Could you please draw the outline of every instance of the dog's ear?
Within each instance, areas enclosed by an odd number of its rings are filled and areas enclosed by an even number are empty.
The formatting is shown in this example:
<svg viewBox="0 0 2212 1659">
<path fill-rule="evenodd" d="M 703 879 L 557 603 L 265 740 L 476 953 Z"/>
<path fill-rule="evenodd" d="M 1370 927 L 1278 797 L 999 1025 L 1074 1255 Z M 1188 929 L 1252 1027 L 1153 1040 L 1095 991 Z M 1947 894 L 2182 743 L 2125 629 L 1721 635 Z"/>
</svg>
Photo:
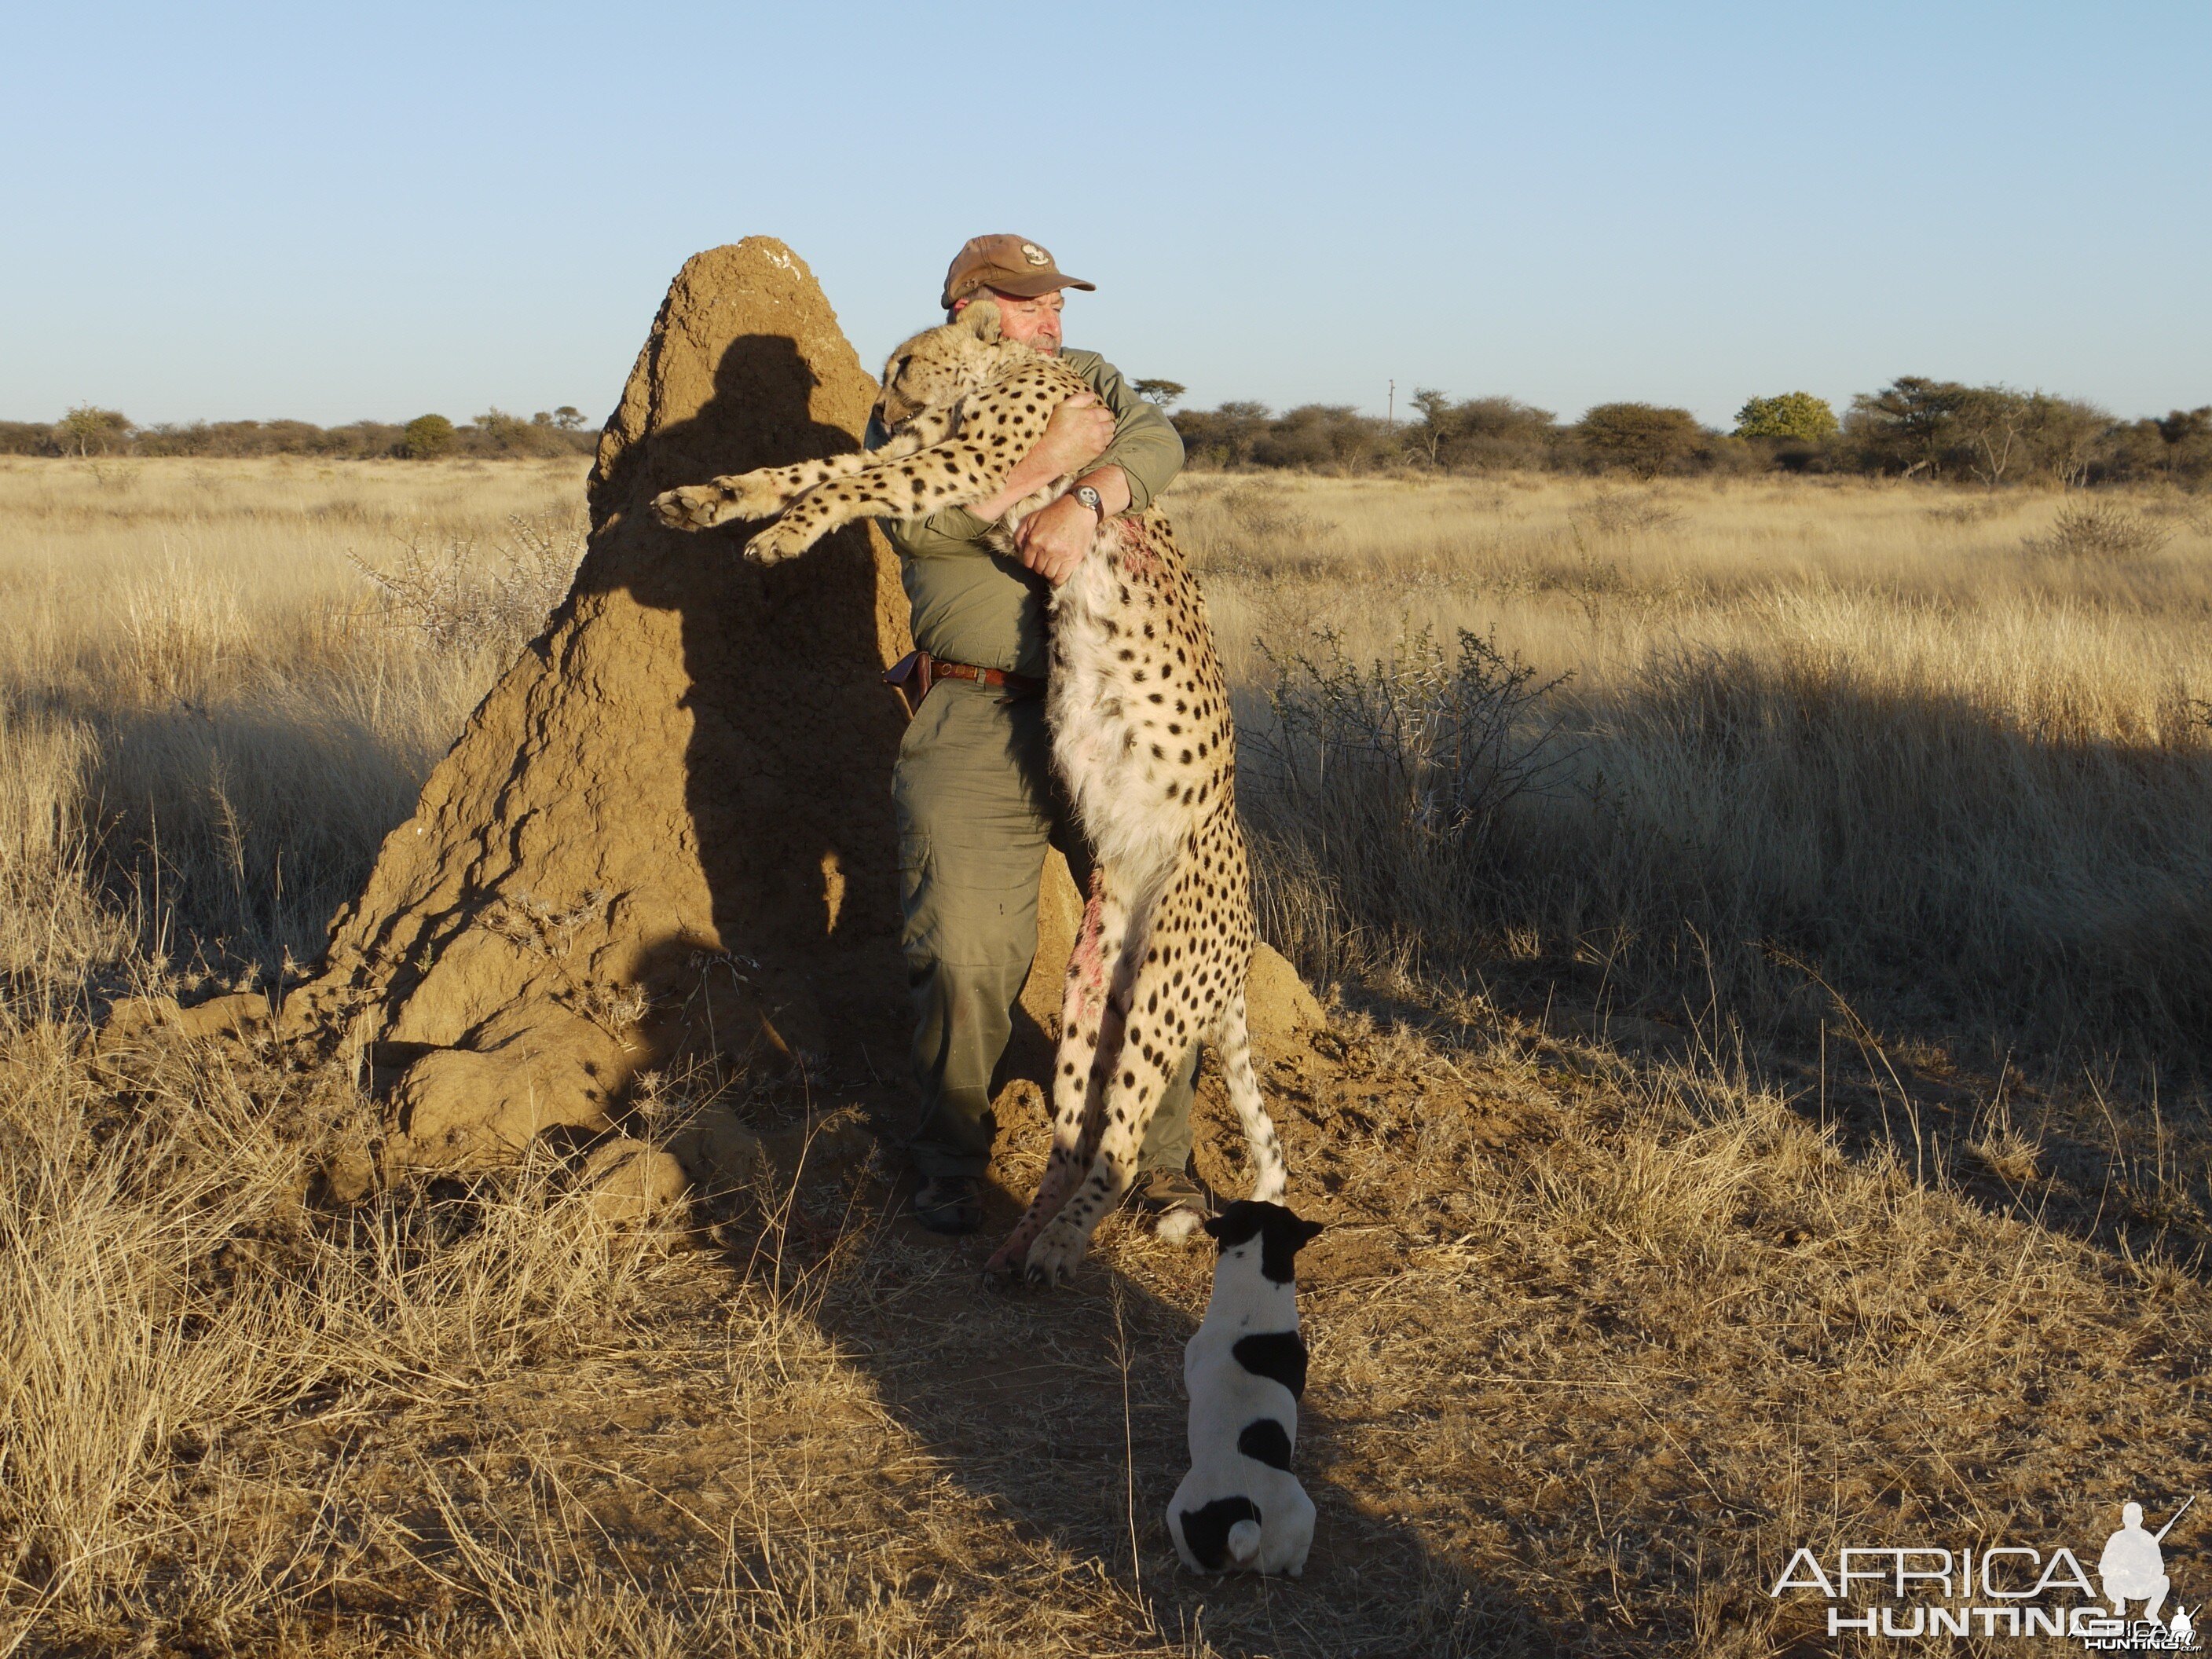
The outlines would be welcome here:
<svg viewBox="0 0 2212 1659">
<path fill-rule="evenodd" d="M 998 343 L 1001 337 L 1001 313 L 996 302 L 988 299 L 977 299 L 969 302 L 959 313 L 958 320 L 964 325 L 984 343 Z"/>
</svg>

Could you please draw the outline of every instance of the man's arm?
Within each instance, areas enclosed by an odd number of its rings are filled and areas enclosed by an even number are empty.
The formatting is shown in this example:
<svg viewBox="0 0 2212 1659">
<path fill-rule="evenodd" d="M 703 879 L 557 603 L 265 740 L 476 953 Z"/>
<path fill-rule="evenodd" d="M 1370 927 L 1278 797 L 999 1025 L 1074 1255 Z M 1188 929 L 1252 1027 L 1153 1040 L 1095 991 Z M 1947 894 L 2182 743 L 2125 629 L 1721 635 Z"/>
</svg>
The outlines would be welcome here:
<svg viewBox="0 0 2212 1659">
<path fill-rule="evenodd" d="M 1097 404 L 1072 398 L 1055 410 L 1045 435 L 1016 466 L 1004 489 L 990 501 L 943 509 L 923 519 L 891 521 L 886 527 L 902 552 L 984 551 L 981 539 L 986 526 L 1030 491 L 1082 465 L 1078 482 L 1098 490 L 1104 516 L 1145 508 L 1177 476 L 1185 458 L 1181 438 L 1161 409 L 1138 396 L 1119 371 L 1094 353 L 1071 353 L 1068 362 L 1097 389 Z M 1056 584 L 1069 576 L 1087 552 L 1097 526 L 1093 514 L 1070 495 L 1028 517 L 1018 531 L 1018 556 L 1024 565 Z M 865 447 L 875 448 L 884 437 L 872 423 Z"/>
<path fill-rule="evenodd" d="M 1093 354 L 1072 355 L 1071 364 L 1089 380 L 1116 417 L 1114 439 L 1077 481 L 1098 490 L 1104 516 L 1144 508 L 1174 480 L 1183 461 L 1183 448 L 1178 434 L 1159 408 L 1139 397 L 1116 368 Z M 1024 564 L 1054 584 L 1066 580 L 1087 555 L 1097 527 L 1093 514 L 1070 494 L 1027 518 L 1017 532 L 1018 550 Z"/>
<path fill-rule="evenodd" d="M 1012 471 L 1000 493 L 969 508 L 982 521 L 993 521 L 1031 492 L 1080 467 L 1086 467 L 1114 441 L 1117 422 L 1114 412 L 1092 395 L 1072 395 L 1054 410 L 1045 433 Z"/>
<path fill-rule="evenodd" d="M 1141 511 L 1169 487 L 1182 469 L 1186 453 L 1179 434 L 1161 408 L 1139 397 L 1115 367 L 1095 357 L 1085 374 L 1117 418 L 1114 441 L 1097 458 L 1095 471 L 1115 467 L 1126 477 L 1128 510 Z M 1105 492 L 1104 486 L 1088 475 L 1082 480 Z M 1109 512 L 1125 510 L 1109 506 Z"/>
</svg>

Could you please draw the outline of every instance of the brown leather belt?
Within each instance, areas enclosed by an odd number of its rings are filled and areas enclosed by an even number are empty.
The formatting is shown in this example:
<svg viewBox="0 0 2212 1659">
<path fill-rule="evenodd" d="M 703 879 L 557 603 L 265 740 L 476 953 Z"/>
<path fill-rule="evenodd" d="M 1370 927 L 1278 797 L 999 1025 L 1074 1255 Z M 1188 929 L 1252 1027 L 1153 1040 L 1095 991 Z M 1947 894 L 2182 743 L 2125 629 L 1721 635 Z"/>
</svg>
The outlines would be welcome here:
<svg viewBox="0 0 2212 1659">
<path fill-rule="evenodd" d="M 1034 677 L 938 659 L 917 648 L 883 673 L 882 678 L 898 695 L 911 720 L 934 683 L 940 679 L 963 679 L 990 687 L 1001 688 L 1022 696 L 1042 691 L 1043 682 Z"/>
</svg>

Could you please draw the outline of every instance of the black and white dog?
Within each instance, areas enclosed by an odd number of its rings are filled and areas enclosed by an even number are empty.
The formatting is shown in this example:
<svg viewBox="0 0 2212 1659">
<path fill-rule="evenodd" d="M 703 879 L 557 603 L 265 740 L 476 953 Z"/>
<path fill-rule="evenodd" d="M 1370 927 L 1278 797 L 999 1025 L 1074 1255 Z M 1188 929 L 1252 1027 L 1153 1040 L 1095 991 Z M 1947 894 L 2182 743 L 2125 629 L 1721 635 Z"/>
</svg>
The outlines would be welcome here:
<svg viewBox="0 0 2212 1659">
<path fill-rule="evenodd" d="M 1298 1331 L 1294 1257 L 1322 1229 L 1279 1204 L 1243 1200 L 1204 1224 L 1218 1247 L 1212 1296 L 1202 1323 L 1186 1347 L 1184 1374 L 1189 1399 L 1188 1441 L 1193 1466 L 1168 1505 L 1167 1522 L 1182 1563 L 1194 1570 L 1301 1575 L 1310 1547 L 1316 1507 L 1289 1469 L 1307 1367 L 1307 1350 Z"/>
</svg>

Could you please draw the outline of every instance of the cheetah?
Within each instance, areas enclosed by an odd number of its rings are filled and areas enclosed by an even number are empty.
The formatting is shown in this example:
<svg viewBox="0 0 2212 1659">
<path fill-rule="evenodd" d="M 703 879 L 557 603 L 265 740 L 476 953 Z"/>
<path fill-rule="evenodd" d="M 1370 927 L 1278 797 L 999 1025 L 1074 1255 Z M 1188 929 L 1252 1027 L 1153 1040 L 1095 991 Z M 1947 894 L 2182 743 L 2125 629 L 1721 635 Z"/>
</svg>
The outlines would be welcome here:
<svg viewBox="0 0 2212 1659">
<path fill-rule="evenodd" d="M 1096 854 L 1096 871 L 1065 981 L 1048 1164 L 1032 1202 L 986 1269 L 996 1279 L 1020 1267 L 1031 1284 L 1047 1287 L 1070 1279 L 1097 1224 L 1127 1192 L 1146 1131 L 1181 1060 L 1195 1040 L 1212 1044 L 1244 1133 L 1258 1200 L 1278 1201 L 1287 1188 L 1282 1148 L 1260 1095 L 1250 1053 L 1245 991 L 1255 939 L 1247 848 L 1234 801 L 1234 726 L 1202 597 L 1163 513 L 1152 507 L 1103 524 L 1091 555 L 1050 597 L 1047 708 L 1054 763 Z M 996 306 L 976 301 L 955 320 L 902 343 L 888 361 L 878 414 L 893 435 L 883 449 L 713 480 L 655 497 L 655 514 L 672 527 L 693 528 L 781 514 L 745 544 L 745 557 L 766 564 L 793 556 L 836 527 L 866 515 L 911 516 L 990 498 L 1042 434 L 1054 407 L 1089 386 L 1064 364 L 1000 336 Z M 1011 552 L 1014 526 L 1073 485 L 1065 477 L 1022 499 L 991 528 L 991 544 Z"/>
</svg>

